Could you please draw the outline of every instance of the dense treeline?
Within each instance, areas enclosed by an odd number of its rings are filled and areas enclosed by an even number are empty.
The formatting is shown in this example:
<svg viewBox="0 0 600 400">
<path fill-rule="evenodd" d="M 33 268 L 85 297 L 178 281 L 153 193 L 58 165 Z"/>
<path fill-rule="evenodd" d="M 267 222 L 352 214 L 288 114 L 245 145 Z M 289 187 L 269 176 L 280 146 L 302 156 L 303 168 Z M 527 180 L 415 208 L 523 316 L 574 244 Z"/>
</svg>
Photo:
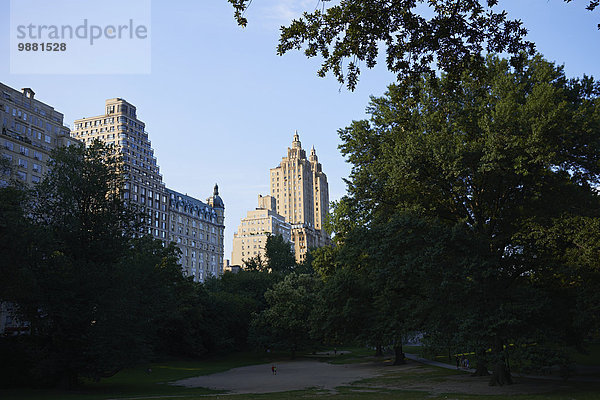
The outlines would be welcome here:
<svg viewBox="0 0 600 400">
<path fill-rule="evenodd" d="M 244 271 L 198 284 L 181 275 L 177 248 L 146 238 L 131 239 L 142 216 L 123 203 L 117 191 L 123 183 L 118 160 L 99 142 L 88 148 L 74 146 L 56 151 L 46 178 L 31 191 L 14 184 L 0 189 L 0 300 L 17 306 L 20 319 L 28 322 L 30 334 L 0 338 L 3 363 L 2 384 L 74 384 L 82 377 L 100 379 L 128 366 L 165 357 L 200 357 L 247 349 L 286 349 L 291 355 L 326 344 L 362 343 L 381 351 L 384 346 L 394 348 L 397 364 L 405 361 L 401 343 L 410 335 L 420 331 L 427 346 L 442 354 L 473 353 L 479 375 L 494 371 L 490 384 L 511 383 L 510 367 L 531 370 L 549 365 L 568 366 L 571 349 L 585 351 L 588 341 L 599 338 L 600 320 L 600 144 L 600 85 L 591 78 L 567 79 L 560 68 L 535 55 L 516 68 L 503 59 L 488 56 L 484 69 L 462 73 L 460 81 L 427 75 L 392 85 L 383 97 L 371 99 L 368 121 L 356 121 L 340 131 L 342 151 L 352 165 L 347 195 L 334 204 L 329 226 L 335 233 L 335 245 L 312 251 L 304 264 L 297 265 L 288 243 L 278 236 L 268 237 L 265 258 L 250 259 Z"/>
<path fill-rule="evenodd" d="M 119 193 L 124 182 L 119 158 L 101 142 L 95 142 L 89 147 L 73 146 L 56 150 L 49 164 L 49 171 L 41 183 L 32 188 L 25 188 L 16 181 L 0 189 L 0 301 L 12 308 L 19 325 L 27 333 L 14 336 L 9 334 L 0 338 L 1 367 L 0 386 L 20 385 L 73 387 L 86 378 L 95 380 L 113 375 L 124 368 L 170 357 L 201 357 L 248 349 L 252 320 L 270 305 L 264 294 L 287 275 L 297 270 L 290 246 L 279 237 L 270 237 L 267 243 L 267 259 L 248 266 L 249 270 L 210 279 L 202 285 L 183 276 L 178 262 L 180 250 L 173 244 L 166 246 L 150 237 L 136 237 L 145 215 L 124 202 Z M 2 163 L 2 173 L 10 178 L 11 165 Z"/>
<path fill-rule="evenodd" d="M 339 247 L 318 252 L 314 265 L 330 287 L 326 307 L 358 325 L 376 344 L 396 342 L 397 356 L 401 356 L 401 337 L 414 330 L 425 332 L 425 340 L 434 348 L 476 353 L 478 374 L 487 374 L 488 367 L 494 371 L 490 384 L 510 383 L 510 364 L 532 369 L 541 365 L 568 365 L 568 346 L 584 349 L 589 338 L 598 337 L 600 270 L 600 199 L 597 188 L 600 181 L 600 85 L 591 78 L 566 79 L 562 69 L 538 56 L 527 58 L 519 68 L 510 67 L 508 61 L 489 56 L 482 70 L 463 72 L 459 81 L 424 74 L 420 80 L 406 80 L 390 86 L 384 98 L 372 98 L 369 121 L 356 121 L 340 131 L 342 152 L 352 165 L 347 195 L 335 204 L 332 221 Z M 356 307 L 354 298 L 360 296 L 367 300 Z"/>
</svg>

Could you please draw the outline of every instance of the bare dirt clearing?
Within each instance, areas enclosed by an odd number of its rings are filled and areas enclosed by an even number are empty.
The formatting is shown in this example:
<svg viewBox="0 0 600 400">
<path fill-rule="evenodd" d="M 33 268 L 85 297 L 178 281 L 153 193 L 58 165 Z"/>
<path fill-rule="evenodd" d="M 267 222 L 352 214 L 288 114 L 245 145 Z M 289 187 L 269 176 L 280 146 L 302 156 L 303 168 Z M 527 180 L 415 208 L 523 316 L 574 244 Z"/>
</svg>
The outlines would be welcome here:
<svg viewBox="0 0 600 400">
<path fill-rule="evenodd" d="M 566 385 L 561 382 L 539 381 L 515 377 L 515 384 L 502 387 L 489 387 L 487 377 L 470 377 L 467 373 L 456 374 L 451 371 L 444 371 L 412 361 L 402 366 L 390 366 L 380 361 L 348 364 L 332 364 L 311 360 L 300 360 L 276 363 L 277 374 L 273 375 L 271 370 L 272 364 L 265 364 L 236 368 L 225 372 L 179 380 L 171 384 L 188 387 L 201 387 L 226 391 L 233 394 L 252 393 L 269 393 L 316 388 L 334 391 L 336 387 L 353 385 L 358 389 L 381 389 L 420 390 L 433 393 L 448 393 L 509 395 L 542 393 L 557 390 Z"/>
</svg>

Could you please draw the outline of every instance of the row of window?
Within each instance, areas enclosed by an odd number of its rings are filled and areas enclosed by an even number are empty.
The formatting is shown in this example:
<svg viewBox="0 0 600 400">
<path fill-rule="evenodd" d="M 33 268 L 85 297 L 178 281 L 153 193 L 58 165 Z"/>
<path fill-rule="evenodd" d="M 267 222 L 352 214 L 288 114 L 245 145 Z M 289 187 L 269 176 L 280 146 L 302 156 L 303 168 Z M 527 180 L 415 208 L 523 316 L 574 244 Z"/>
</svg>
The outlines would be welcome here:
<svg viewBox="0 0 600 400">
<path fill-rule="evenodd" d="M 28 174 L 26 172 L 18 170 L 15 174 L 18 179 L 24 182 L 28 182 L 27 181 Z M 34 183 L 38 183 L 41 181 L 41 177 L 36 175 L 31 174 L 31 182 Z"/>
</svg>

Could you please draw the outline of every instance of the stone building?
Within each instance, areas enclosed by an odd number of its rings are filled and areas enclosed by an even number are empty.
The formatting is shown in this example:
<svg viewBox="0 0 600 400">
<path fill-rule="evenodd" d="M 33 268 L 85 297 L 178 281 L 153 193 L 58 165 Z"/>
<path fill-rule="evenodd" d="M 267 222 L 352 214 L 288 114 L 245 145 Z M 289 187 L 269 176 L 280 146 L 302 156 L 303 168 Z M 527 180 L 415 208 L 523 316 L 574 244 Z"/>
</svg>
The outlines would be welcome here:
<svg viewBox="0 0 600 400">
<path fill-rule="evenodd" d="M 137 118 L 136 107 L 122 98 L 113 98 L 105 101 L 105 114 L 76 120 L 70 135 L 88 145 L 97 139 L 111 146 L 122 156 L 125 179 L 123 198 L 137 206 L 144 213 L 143 226 L 140 235 L 148 234 L 165 242 L 174 241 L 182 251 L 181 261 L 183 273 L 188 276 L 193 276 L 195 281 L 202 281 L 208 276 L 222 274 L 223 256 L 224 205 L 215 185 L 215 194 L 204 203 L 192 197 L 167 188 L 162 180 L 162 176 L 144 122 Z"/>
<path fill-rule="evenodd" d="M 193 277 L 195 281 L 203 281 L 210 276 L 217 276 L 223 274 L 224 222 L 224 204 L 218 193 L 218 186 L 215 185 L 213 196 L 208 198 L 206 204 L 194 198 L 167 188 L 169 203 L 169 241 L 175 242 L 182 252 L 180 260 L 184 274 Z"/>
<path fill-rule="evenodd" d="M 69 128 L 63 124 L 63 114 L 57 111 L 53 107 L 34 98 L 35 94 L 31 88 L 25 88 L 19 91 L 0 83 L 0 121 L 1 125 L 0 138 L 0 154 L 12 164 L 12 177 L 28 185 L 40 182 L 43 176 L 47 171 L 47 164 L 51 150 L 61 146 L 68 146 L 76 141 L 69 136 Z M 0 185 L 6 185 L 11 177 L 4 173 L 0 177 Z"/>
<path fill-rule="evenodd" d="M 292 146 L 287 151 L 287 156 L 282 158 L 280 165 L 270 170 L 270 189 L 271 195 L 276 201 L 277 213 L 283 216 L 291 226 L 292 239 L 297 262 L 304 260 L 307 252 L 310 248 L 319 247 L 329 244 L 331 240 L 329 236 L 323 228 L 324 221 L 329 212 L 329 198 L 327 177 L 324 173 L 313 146 L 308 160 L 305 151 L 301 146 L 297 131 L 293 138 Z"/>
<path fill-rule="evenodd" d="M 247 216 L 241 220 L 236 233 L 234 233 L 231 265 L 244 267 L 244 262 L 251 258 L 259 256 L 265 261 L 265 247 L 266 241 L 269 235 L 281 235 L 285 241 L 291 242 L 291 228 L 290 224 L 286 222 L 284 217 L 280 215 L 276 212 L 276 201 L 274 197 L 270 196 L 264 196 L 258 195 L 258 207 L 254 210 L 247 212 Z"/>
<path fill-rule="evenodd" d="M 168 207 L 167 194 L 148 135 L 144 122 L 138 119 L 136 107 L 121 98 L 106 99 L 105 106 L 105 114 L 93 117 L 79 119 L 74 122 L 74 128 L 70 135 L 88 145 L 97 139 L 113 147 L 115 151 L 122 156 L 126 184 L 122 191 L 125 199 L 135 205 L 145 214 L 143 222 L 143 230 L 140 235 L 149 234 L 163 241 L 167 240 Z"/>
</svg>

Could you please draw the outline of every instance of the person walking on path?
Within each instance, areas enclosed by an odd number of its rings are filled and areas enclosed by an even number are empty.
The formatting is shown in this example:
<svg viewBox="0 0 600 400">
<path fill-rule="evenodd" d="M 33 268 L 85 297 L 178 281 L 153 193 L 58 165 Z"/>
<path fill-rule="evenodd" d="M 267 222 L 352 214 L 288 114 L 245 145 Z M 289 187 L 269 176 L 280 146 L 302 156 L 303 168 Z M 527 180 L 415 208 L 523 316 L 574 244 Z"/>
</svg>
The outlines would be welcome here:
<svg viewBox="0 0 600 400">
<path fill-rule="evenodd" d="M 275 375 L 277 374 L 276 367 L 275 365 L 272 365 L 272 374 Z"/>
</svg>

